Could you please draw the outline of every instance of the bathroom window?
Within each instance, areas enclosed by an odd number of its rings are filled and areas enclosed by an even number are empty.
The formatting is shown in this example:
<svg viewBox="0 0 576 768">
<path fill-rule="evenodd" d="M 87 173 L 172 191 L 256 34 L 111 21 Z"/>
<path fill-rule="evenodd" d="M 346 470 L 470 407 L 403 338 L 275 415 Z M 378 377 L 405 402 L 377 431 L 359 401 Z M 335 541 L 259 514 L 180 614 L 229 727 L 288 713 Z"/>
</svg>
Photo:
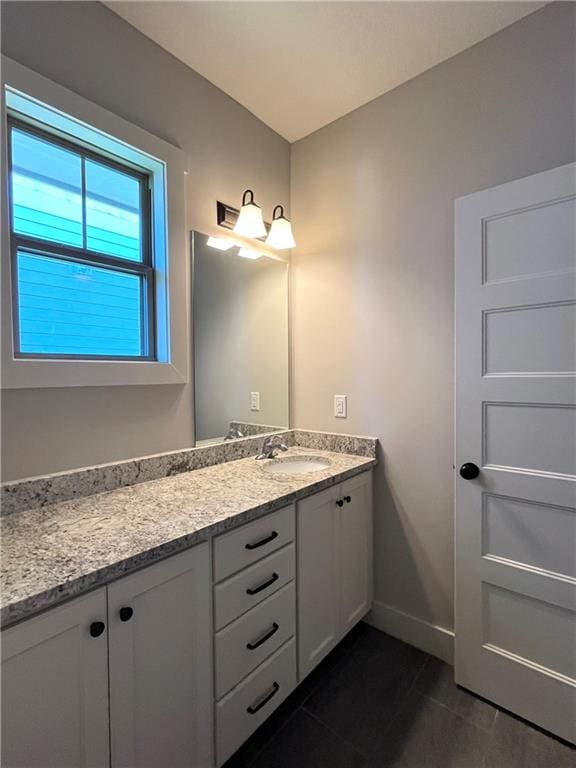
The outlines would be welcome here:
<svg viewBox="0 0 576 768">
<path fill-rule="evenodd" d="M 120 116 L 3 56 L 0 77 L 3 101 L 0 113 L 0 154 L 10 182 L 0 210 L 1 261 L 0 308 L 2 386 L 8 389 L 55 387 L 183 384 L 189 380 L 190 334 L 188 289 L 190 274 L 186 219 L 187 157 L 180 148 Z"/>
<path fill-rule="evenodd" d="M 16 357 L 30 357 L 155 360 L 154 295 L 154 272 L 151 244 L 150 180 L 146 172 L 14 119 L 9 119 L 11 244 L 13 284 L 14 350 Z"/>
</svg>

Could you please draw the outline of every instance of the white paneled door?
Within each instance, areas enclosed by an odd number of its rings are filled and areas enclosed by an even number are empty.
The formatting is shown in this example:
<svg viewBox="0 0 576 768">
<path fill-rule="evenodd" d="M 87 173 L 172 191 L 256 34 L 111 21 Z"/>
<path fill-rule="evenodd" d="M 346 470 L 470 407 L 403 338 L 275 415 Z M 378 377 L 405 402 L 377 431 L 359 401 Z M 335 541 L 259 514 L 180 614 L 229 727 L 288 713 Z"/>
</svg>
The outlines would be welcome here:
<svg viewBox="0 0 576 768">
<path fill-rule="evenodd" d="M 459 199 L 456 204 L 456 682 L 569 741 L 576 741 L 576 164 L 570 164 Z"/>
</svg>

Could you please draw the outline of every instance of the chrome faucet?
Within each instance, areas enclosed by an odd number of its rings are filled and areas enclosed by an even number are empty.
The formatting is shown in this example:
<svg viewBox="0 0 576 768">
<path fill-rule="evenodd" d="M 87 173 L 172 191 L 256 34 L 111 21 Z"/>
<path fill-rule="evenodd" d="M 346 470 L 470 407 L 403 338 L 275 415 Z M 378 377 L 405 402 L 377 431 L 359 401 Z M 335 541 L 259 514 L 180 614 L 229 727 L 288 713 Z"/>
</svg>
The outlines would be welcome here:
<svg viewBox="0 0 576 768">
<path fill-rule="evenodd" d="M 288 448 L 285 444 L 278 442 L 274 442 L 274 437 L 270 436 L 264 439 L 264 441 L 261 452 L 256 458 L 256 460 L 271 459 L 275 458 L 277 454 L 277 451 L 287 452 Z"/>
<path fill-rule="evenodd" d="M 231 424 L 230 425 L 228 432 L 224 438 L 223 437 L 224 441 L 237 439 L 245 437 L 239 426 Z"/>
</svg>

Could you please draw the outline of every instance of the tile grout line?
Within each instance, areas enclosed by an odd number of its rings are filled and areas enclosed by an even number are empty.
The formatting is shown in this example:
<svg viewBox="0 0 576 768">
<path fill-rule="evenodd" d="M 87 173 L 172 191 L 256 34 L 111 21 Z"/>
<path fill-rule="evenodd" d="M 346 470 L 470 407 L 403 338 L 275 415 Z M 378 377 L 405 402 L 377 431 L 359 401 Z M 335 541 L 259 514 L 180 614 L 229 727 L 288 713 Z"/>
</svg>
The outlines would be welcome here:
<svg viewBox="0 0 576 768">
<path fill-rule="evenodd" d="M 429 654 L 427 659 L 416 676 L 412 687 L 409 693 L 414 690 L 422 696 L 435 704 L 440 706 L 452 714 L 458 717 L 467 724 L 472 726 L 481 733 L 485 735 L 485 744 L 482 756 L 482 760 L 480 768 L 486 768 L 486 763 L 490 746 L 494 737 L 495 724 L 499 711 L 496 707 L 494 717 L 490 728 L 486 730 L 480 728 L 441 702 L 431 696 L 425 694 L 417 689 L 416 685 L 424 670 L 432 657 Z"/>
<path fill-rule="evenodd" d="M 425 654 L 425 658 L 420 667 L 415 674 L 411 684 L 409 685 L 405 694 L 400 696 L 397 706 L 391 718 L 388 723 L 388 727 L 383 732 L 384 734 L 389 732 L 400 712 L 405 702 L 414 689 L 417 681 L 430 658 L 430 654 Z M 339 738 L 343 742 L 352 748 L 354 752 L 366 760 L 370 760 L 371 754 L 362 752 L 345 739 L 306 707 L 305 703 L 309 700 L 309 696 L 302 706 L 303 710 L 309 714 L 329 731 Z M 357 640 L 353 648 L 356 646 Z"/>
<path fill-rule="evenodd" d="M 465 689 L 461 689 L 457 686 L 459 690 L 465 691 L 474 701 L 478 701 L 494 708 L 494 716 L 491 724 L 489 728 L 483 728 L 477 725 L 460 713 L 435 697 L 424 692 L 416 688 L 416 690 L 421 696 L 438 705 L 455 715 L 467 723 L 473 726 L 484 733 L 491 734 L 494 728 L 499 709 L 492 703 L 481 698 L 476 697 Z M 416 687 L 417 683 L 429 661 L 435 657 L 428 655 L 428 658 L 418 673 L 414 681 L 414 687 Z"/>
<path fill-rule="evenodd" d="M 494 716 L 491 724 L 489 728 L 482 728 L 443 702 L 417 689 L 416 692 L 423 698 L 441 707 L 467 724 L 473 727 L 479 731 L 486 734 L 490 734 L 494 727 L 497 711 Z"/>
<path fill-rule="evenodd" d="M 249 759 L 246 765 L 246 768 L 250 768 L 259 758 L 264 751 L 274 740 L 287 726 L 292 721 L 296 714 L 300 711 L 301 707 L 299 705 L 293 712 L 289 714 L 279 727 L 269 738 L 264 741 L 261 747 L 255 749 L 255 754 L 252 759 Z M 266 721 L 261 724 L 264 725 Z"/>
<path fill-rule="evenodd" d="M 481 768 L 486 768 L 486 765 L 490 749 L 493 741 L 495 737 L 495 729 L 496 721 L 500 712 L 497 708 L 494 719 L 491 729 L 488 734 L 484 751 L 482 758 Z"/>
<path fill-rule="evenodd" d="M 326 672 L 322 679 L 318 680 L 301 702 L 299 708 L 303 709 L 312 696 L 316 694 L 321 687 L 331 675 L 341 668 L 347 660 L 347 657 L 343 655 L 330 670 Z M 349 654 L 353 653 L 360 641 L 360 636 L 353 643 L 349 650 Z"/>
<path fill-rule="evenodd" d="M 383 732 L 383 735 L 388 734 L 401 713 L 402 709 L 408 698 L 415 689 L 416 683 L 421 674 L 431 658 L 430 654 L 426 654 L 426 658 L 423 662 L 420 668 L 415 675 L 412 682 L 408 687 L 404 695 L 402 697 L 401 695 L 394 713 L 389 721 L 388 726 Z M 366 755 L 367 759 L 372 755 Z"/>
<path fill-rule="evenodd" d="M 325 678 L 319 680 L 316 684 L 294 710 L 271 736 L 269 739 L 265 740 L 261 747 L 255 750 L 256 754 L 247 763 L 246 768 L 249 768 L 253 765 L 263 752 L 294 718 L 297 713 L 302 712 L 310 715 L 328 729 L 328 727 L 306 709 L 305 705 L 314 693 L 316 693 L 327 677 L 340 667 L 347 660 L 343 656 L 330 671 L 326 673 Z M 360 641 L 360 637 L 357 637 L 350 649 L 350 653 L 354 650 Z M 358 754 L 358 750 L 353 750 Z"/>
<path fill-rule="evenodd" d="M 302 711 L 309 716 L 331 734 L 348 747 L 357 755 L 367 761 L 368 757 L 361 752 L 352 744 L 324 722 L 315 714 L 304 707 L 302 707 Z"/>
</svg>

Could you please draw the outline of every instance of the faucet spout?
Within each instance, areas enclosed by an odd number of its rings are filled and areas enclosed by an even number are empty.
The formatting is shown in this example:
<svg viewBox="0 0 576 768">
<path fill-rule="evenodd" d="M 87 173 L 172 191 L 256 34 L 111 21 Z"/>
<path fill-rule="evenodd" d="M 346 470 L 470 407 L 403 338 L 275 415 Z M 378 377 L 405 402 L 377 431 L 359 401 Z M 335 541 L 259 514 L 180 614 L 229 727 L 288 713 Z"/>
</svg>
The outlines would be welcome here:
<svg viewBox="0 0 576 768">
<path fill-rule="evenodd" d="M 274 438 L 270 436 L 265 439 L 260 454 L 256 456 L 256 460 L 271 459 L 275 458 L 278 451 L 287 451 L 288 447 L 284 444 L 280 442 L 274 442 Z"/>
</svg>

